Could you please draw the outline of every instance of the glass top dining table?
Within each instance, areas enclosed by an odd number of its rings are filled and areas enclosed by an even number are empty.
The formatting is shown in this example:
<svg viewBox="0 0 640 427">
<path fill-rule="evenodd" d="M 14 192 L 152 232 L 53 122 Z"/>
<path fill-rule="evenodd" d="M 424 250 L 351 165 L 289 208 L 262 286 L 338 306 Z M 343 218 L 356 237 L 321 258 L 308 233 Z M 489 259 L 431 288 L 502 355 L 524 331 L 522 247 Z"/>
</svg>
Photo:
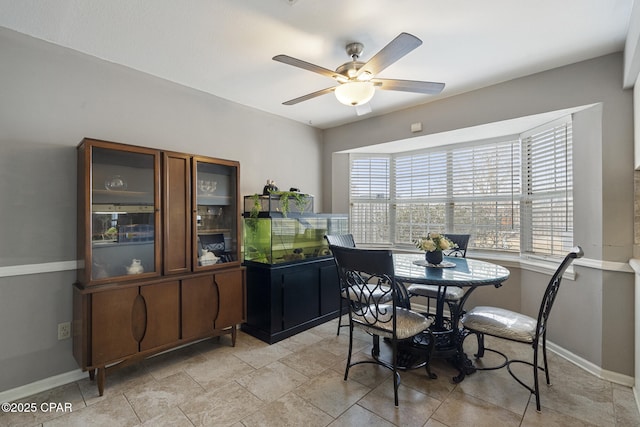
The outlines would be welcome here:
<svg viewBox="0 0 640 427">
<path fill-rule="evenodd" d="M 475 369 L 463 351 L 464 332 L 458 326 L 458 322 L 464 311 L 464 305 L 467 299 L 474 290 L 481 286 L 491 286 L 500 287 L 504 281 L 508 279 L 510 273 L 508 269 L 489 262 L 468 258 L 444 257 L 442 264 L 434 266 L 426 262 L 424 254 L 406 253 L 393 253 L 395 278 L 404 285 L 406 292 L 408 285 L 427 285 L 438 286 L 435 318 L 431 329 L 436 337 L 435 347 L 433 356 L 449 358 L 459 371 L 459 375 L 453 378 L 456 383 L 462 381 L 466 375 L 473 373 Z M 463 297 L 458 301 L 445 301 L 445 291 L 450 286 L 465 288 Z M 407 308 L 411 308 L 410 300 L 412 296 L 408 291 L 399 303 Z M 444 321 L 444 314 L 445 302 L 449 309 L 449 323 Z"/>
<path fill-rule="evenodd" d="M 472 286 L 499 285 L 509 278 L 509 270 L 499 265 L 471 258 L 444 257 L 442 266 L 431 266 L 426 263 L 424 254 L 404 253 L 393 253 L 395 274 L 397 279 L 404 282 L 432 285 L 467 287 Z"/>
</svg>

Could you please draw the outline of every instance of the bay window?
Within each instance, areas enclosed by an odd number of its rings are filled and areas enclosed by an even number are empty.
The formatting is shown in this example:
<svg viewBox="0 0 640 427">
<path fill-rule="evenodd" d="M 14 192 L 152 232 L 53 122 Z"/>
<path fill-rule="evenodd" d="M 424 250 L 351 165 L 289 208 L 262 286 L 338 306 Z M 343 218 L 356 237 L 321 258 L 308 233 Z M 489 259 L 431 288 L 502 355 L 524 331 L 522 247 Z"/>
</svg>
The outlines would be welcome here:
<svg viewBox="0 0 640 427">
<path fill-rule="evenodd" d="M 537 255 L 561 255 L 571 247 L 573 238 L 572 153 L 571 123 L 569 117 L 519 135 L 450 145 L 415 151 L 391 154 L 351 154 L 350 159 L 350 229 L 358 243 L 412 246 L 412 241 L 430 232 L 457 233 L 472 234 L 470 248 L 474 249 L 507 251 Z"/>
</svg>

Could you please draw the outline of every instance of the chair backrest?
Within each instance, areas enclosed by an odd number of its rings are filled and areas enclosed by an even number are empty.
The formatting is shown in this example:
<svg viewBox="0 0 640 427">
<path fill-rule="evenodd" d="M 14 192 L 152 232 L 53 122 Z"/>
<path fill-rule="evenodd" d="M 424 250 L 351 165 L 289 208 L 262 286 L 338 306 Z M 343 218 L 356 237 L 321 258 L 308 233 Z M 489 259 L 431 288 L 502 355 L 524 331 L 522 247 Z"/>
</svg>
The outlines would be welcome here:
<svg viewBox="0 0 640 427">
<path fill-rule="evenodd" d="M 356 245 L 352 234 L 337 234 L 333 235 L 325 235 L 324 238 L 328 243 L 331 248 L 331 246 L 352 247 L 356 247 Z M 344 289 L 348 287 L 341 277 L 339 277 L 340 293 Z"/>
<path fill-rule="evenodd" d="M 462 257 L 466 257 L 466 254 L 470 236 L 469 234 L 445 234 L 446 237 L 458 246 L 458 247 L 447 251 L 443 251 L 446 256 Z"/>
<path fill-rule="evenodd" d="M 393 328 L 395 332 L 395 324 L 396 296 L 398 285 L 394 276 L 393 256 L 391 250 L 371 249 L 366 249 L 329 245 L 334 256 L 340 278 L 344 282 L 346 292 L 350 292 L 350 317 L 356 321 L 375 328 L 377 323 L 384 323 L 393 322 Z"/>
<path fill-rule="evenodd" d="M 338 234 L 336 235 L 326 235 L 324 236 L 328 243 L 330 245 L 346 247 L 356 247 L 356 245 L 352 234 Z"/>
<path fill-rule="evenodd" d="M 563 275 L 574 259 L 581 258 L 584 254 L 580 246 L 576 246 L 567 254 L 552 277 L 545 291 L 538 314 L 537 325 L 537 333 L 536 340 L 537 342 L 537 337 L 545 333 L 548 319 L 559 289 Z"/>
</svg>

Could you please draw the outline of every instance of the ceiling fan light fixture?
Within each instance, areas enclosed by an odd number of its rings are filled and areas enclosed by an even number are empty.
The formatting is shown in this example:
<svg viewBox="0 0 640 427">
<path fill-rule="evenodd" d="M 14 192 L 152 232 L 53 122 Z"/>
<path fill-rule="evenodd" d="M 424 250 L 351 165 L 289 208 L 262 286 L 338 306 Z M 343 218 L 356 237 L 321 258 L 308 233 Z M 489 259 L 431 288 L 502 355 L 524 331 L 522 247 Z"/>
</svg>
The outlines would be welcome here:
<svg viewBox="0 0 640 427">
<path fill-rule="evenodd" d="M 368 81 L 372 79 L 374 77 L 373 74 L 368 71 L 365 71 L 360 74 L 360 75 L 356 77 L 358 81 Z"/>
<path fill-rule="evenodd" d="M 352 81 L 340 85 L 335 88 L 335 94 L 338 101 L 345 105 L 352 106 L 362 105 L 370 101 L 375 93 L 375 89 L 373 83 L 370 81 Z"/>
</svg>

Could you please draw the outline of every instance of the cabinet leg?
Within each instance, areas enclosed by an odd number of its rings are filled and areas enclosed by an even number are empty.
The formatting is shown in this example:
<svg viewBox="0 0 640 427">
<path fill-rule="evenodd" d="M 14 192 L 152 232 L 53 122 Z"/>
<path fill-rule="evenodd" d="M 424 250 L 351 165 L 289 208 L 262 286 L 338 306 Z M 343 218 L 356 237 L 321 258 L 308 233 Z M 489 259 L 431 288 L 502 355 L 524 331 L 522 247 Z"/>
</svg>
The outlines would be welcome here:
<svg viewBox="0 0 640 427">
<path fill-rule="evenodd" d="M 97 369 L 97 384 L 98 388 L 99 396 L 103 396 L 104 390 L 105 381 L 106 373 L 106 367 L 101 367 Z"/>
<path fill-rule="evenodd" d="M 95 379 L 95 369 L 92 369 L 88 371 L 89 375 L 89 377 L 90 381 L 94 381 Z"/>
<path fill-rule="evenodd" d="M 232 327 L 232 333 L 231 331 L 232 339 L 232 347 L 235 347 L 236 343 L 237 331 L 237 327 L 238 326 L 234 325 Z"/>
</svg>

